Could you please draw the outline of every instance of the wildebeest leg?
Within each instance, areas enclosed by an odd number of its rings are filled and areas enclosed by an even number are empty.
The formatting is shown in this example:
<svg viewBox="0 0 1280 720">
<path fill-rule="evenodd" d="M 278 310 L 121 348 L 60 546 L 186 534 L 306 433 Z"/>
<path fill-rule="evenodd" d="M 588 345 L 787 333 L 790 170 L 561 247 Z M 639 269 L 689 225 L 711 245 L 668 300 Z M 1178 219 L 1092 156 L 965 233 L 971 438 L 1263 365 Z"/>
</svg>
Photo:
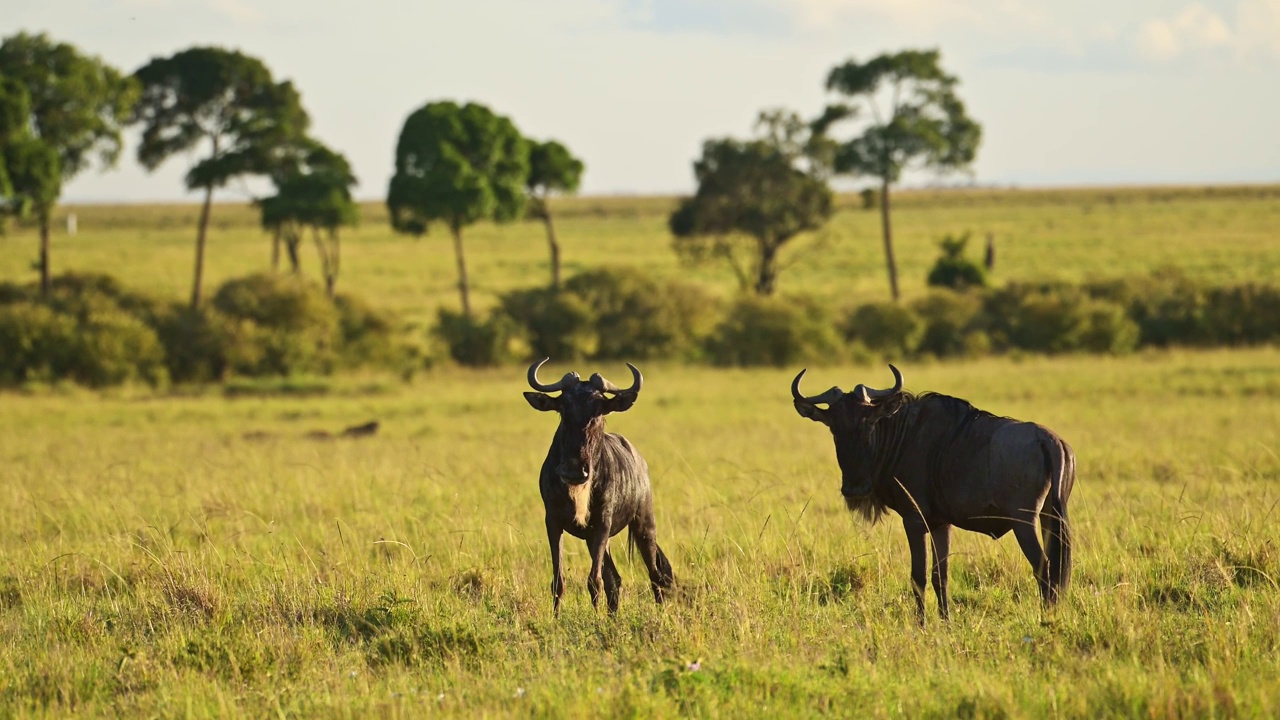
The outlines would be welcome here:
<svg viewBox="0 0 1280 720">
<path fill-rule="evenodd" d="M 553 599 L 553 607 L 555 615 L 558 616 L 564 585 L 561 564 L 561 551 L 562 529 L 557 522 L 548 517 L 546 521 L 546 526 L 552 563 L 552 572 L 551 591 Z"/>
<path fill-rule="evenodd" d="M 1043 603 L 1047 605 L 1050 601 L 1050 591 L 1048 573 L 1048 562 L 1038 539 L 1034 514 L 1016 521 L 1013 531 L 1025 556 L 1032 567 L 1035 575 Z"/>
<path fill-rule="evenodd" d="M 590 573 L 587 579 L 587 585 L 594 608 L 598 606 L 599 595 L 604 588 L 603 573 L 608 541 L 609 519 L 603 518 L 589 533 L 587 539 L 588 548 L 592 561 Z"/>
<path fill-rule="evenodd" d="M 616 567 L 606 542 L 606 549 L 604 557 L 603 580 L 608 609 L 611 613 L 617 611 L 620 597 L 621 577 Z"/>
<path fill-rule="evenodd" d="M 931 528 L 931 533 L 933 548 L 932 585 L 939 604 L 940 617 L 945 621 L 949 616 L 948 577 L 950 532 L 951 525 L 941 525 Z"/>
<path fill-rule="evenodd" d="M 922 522 L 904 521 L 904 528 L 907 535 L 911 556 L 911 575 L 912 589 L 916 600 L 918 620 L 923 627 L 926 619 L 925 612 L 926 566 L 927 558 L 926 539 L 926 528 Z"/>
<path fill-rule="evenodd" d="M 638 547 L 647 570 L 655 600 L 659 605 L 663 602 L 665 592 L 673 586 L 674 581 L 672 568 L 667 558 L 657 543 L 655 524 L 651 515 L 646 518 L 638 518 L 629 525 L 629 540 Z"/>
</svg>

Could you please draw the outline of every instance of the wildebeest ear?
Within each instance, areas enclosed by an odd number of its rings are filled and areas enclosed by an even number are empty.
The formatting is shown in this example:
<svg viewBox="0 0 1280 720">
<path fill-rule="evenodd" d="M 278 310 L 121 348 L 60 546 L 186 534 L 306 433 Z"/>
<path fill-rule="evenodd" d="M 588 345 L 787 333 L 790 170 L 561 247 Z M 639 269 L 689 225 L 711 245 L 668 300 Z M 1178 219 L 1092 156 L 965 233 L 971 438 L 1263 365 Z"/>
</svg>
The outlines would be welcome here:
<svg viewBox="0 0 1280 720">
<path fill-rule="evenodd" d="M 638 393 L 633 391 L 623 391 L 611 398 L 606 400 L 602 406 L 602 414 L 606 414 L 625 411 L 631 408 L 638 398 Z"/>
<path fill-rule="evenodd" d="M 794 401 L 794 406 L 799 415 L 808 419 L 828 425 L 827 413 L 829 412 L 820 408 L 813 404 L 804 402 Z"/>
<path fill-rule="evenodd" d="M 524 392 L 523 395 L 528 402 L 535 410 L 542 411 L 559 411 L 559 398 L 550 396 L 546 394 L 534 392 Z"/>
</svg>

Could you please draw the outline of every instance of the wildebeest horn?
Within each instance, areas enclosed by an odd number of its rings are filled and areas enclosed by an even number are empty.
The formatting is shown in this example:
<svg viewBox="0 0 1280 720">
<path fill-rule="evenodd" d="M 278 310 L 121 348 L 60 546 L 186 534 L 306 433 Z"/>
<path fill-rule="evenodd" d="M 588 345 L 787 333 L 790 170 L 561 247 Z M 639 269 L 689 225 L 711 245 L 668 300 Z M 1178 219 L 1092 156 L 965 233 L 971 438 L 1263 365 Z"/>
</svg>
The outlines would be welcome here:
<svg viewBox="0 0 1280 720">
<path fill-rule="evenodd" d="M 889 367 L 895 377 L 895 385 L 889 389 L 876 389 L 868 388 L 864 385 L 860 384 L 855 388 L 854 392 L 858 399 L 865 404 L 870 404 L 873 400 L 888 397 L 901 392 L 903 385 L 903 379 L 899 370 L 890 363 Z"/>
<path fill-rule="evenodd" d="M 833 386 L 822 394 L 810 397 L 803 396 L 800 391 L 799 387 L 801 379 L 807 371 L 807 368 L 801 370 L 792 382 L 791 389 L 793 397 L 796 401 L 803 402 L 810 404 L 828 404 L 833 403 L 840 399 L 844 394 L 842 390 L 837 386 Z"/>
<path fill-rule="evenodd" d="M 631 387 L 625 390 L 618 388 L 598 373 L 594 373 L 588 381 L 600 391 L 615 394 L 623 392 L 639 392 L 642 385 L 642 375 L 638 369 L 630 363 L 626 363 L 633 376 L 633 383 Z"/>
<path fill-rule="evenodd" d="M 531 387 L 537 391 L 547 393 L 562 390 L 572 383 L 580 379 L 576 372 L 570 372 L 565 374 L 560 381 L 552 384 L 543 384 L 538 381 L 537 374 L 538 369 L 550 359 L 544 357 L 543 359 L 531 365 L 528 371 L 528 381 Z"/>
</svg>

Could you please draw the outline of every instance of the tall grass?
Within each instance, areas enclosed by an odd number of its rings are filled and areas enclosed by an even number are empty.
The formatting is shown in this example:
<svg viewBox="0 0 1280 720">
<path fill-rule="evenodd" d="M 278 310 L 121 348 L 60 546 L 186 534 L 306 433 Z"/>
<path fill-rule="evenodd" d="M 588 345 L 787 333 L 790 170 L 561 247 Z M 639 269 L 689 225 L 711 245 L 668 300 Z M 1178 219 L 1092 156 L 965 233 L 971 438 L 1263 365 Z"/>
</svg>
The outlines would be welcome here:
<svg viewBox="0 0 1280 720">
<path fill-rule="evenodd" d="M 451 715 L 787 715 L 987 717 L 1272 716 L 1280 712 L 1279 655 L 1280 350 L 1144 354 L 1123 358 L 1001 359 L 903 367 L 909 389 L 956 393 L 993 412 L 1036 420 L 1058 430 L 1078 451 L 1080 478 L 1071 502 L 1077 574 L 1061 607 L 1042 615 L 1031 572 L 1014 542 L 960 532 L 953 541 L 952 620 L 917 628 L 908 583 L 906 542 L 895 519 L 869 527 L 844 511 L 830 435 L 791 410 L 787 388 L 793 370 L 720 371 L 649 363 L 640 402 L 608 423 L 642 449 L 653 470 L 659 537 L 675 568 L 680 590 L 667 606 L 653 605 L 641 565 L 615 545 L 625 586 L 618 616 L 592 611 L 584 584 L 588 561 L 582 542 L 566 541 L 566 598 L 559 621 L 550 614 L 548 558 L 535 477 L 554 428 L 552 418 L 527 409 L 521 372 L 437 370 L 409 385 L 352 376 L 295 393 L 159 395 L 126 389 L 99 396 L 64 387 L 0 396 L 0 630 L 0 705 L 7 715 L 267 715 L 416 717 L 439 711 Z M 813 368 L 815 383 L 885 383 L 885 367 Z M 306 436 L 377 418 L 383 433 L 363 440 L 321 441 Z"/>
</svg>

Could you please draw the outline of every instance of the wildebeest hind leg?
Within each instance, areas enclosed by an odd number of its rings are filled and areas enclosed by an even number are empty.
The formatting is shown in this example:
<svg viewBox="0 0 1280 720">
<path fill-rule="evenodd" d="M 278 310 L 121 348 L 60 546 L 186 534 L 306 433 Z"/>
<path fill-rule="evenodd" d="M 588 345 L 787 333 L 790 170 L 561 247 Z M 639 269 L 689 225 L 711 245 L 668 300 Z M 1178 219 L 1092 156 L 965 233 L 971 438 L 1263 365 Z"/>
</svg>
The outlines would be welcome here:
<svg viewBox="0 0 1280 720">
<path fill-rule="evenodd" d="M 1025 556 L 1032 567 L 1043 603 L 1048 604 L 1050 595 L 1047 558 L 1040 544 L 1036 530 L 1034 516 L 1029 519 L 1022 519 L 1015 524 L 1013 531 Z"/>
<path fill-rule="evenodd" d="M 656 541 L 656 532 L 652 518 L 646 520 L 637 519 L 629 525 L 629 539 L 640 551 L 647 570 L 655 600 L 659 604 L 663 603 L 665 592 L 671 589 L 674 583 L 673 571 L 669 561 Z"/>
<path fill-rule="evenodd" d="M 607 547 L 604 556 L 603 580 L 608 609 L 612 613 L 618 610 L 620 596 L 621 578 L 610 552 Z"/>
</svg>

